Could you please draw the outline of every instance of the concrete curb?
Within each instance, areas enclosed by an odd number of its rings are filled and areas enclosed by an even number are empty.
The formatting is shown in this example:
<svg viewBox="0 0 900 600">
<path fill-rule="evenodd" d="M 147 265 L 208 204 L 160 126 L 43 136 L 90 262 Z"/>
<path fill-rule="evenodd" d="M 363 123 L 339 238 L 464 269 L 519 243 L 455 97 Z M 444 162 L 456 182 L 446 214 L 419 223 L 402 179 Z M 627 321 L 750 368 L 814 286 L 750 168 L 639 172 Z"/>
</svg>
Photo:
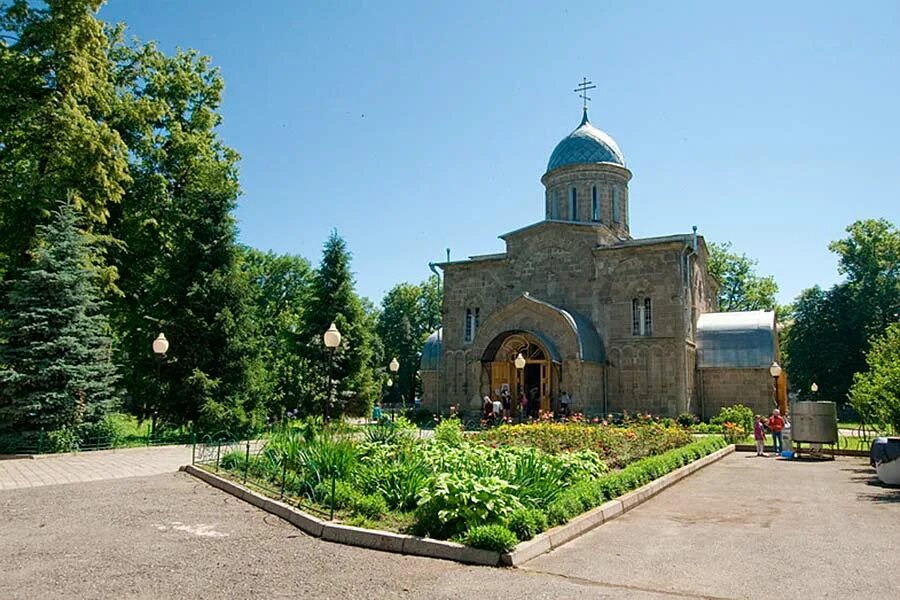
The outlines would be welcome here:
<svg viewBox="0 0 900 600">
<path fill-rule="evenodd" d="M 396 553 L 442 559 L 471 564 L 496 566 L 500 564 L 500 553 L 473 548 L 457 543 L 336 524 L 323 521 L 283 502 L 268 498 L 241 485 L 192 465 L 186 465 L 181 470 L 219 489 L 287 521 L 311 536 L 338 543 Z"/>
<path fill-rule="evenodd" d="M 512 552 L 502 554 L 500 558 L 503 565 L 515 567 L 554 549 L 621 515 L 648 500 L 660 492 L 700 469 L 719 460 L 735 451 L 735 445 L 729 445 L 709 455 L 682 467 L 641 487 L 578 516 L 569 522 L 542 533 L 530 540 L 518 544 Z"/>
</svg>

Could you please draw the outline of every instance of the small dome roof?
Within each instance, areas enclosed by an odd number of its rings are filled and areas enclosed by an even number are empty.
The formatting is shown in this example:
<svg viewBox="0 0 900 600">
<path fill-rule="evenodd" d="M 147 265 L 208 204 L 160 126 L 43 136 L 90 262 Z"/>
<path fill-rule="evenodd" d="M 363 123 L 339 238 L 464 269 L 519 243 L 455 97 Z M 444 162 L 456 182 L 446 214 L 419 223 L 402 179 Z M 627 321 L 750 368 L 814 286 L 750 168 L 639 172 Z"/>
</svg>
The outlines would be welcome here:
<svg viewBox="0 0 900 600">
<path fill-rule="evenodd" d="M 625 167 L 625 160 L 615 141 L 607 134 L 593 126 L 588 119 L 586 108 L 580 126 L 558 143 L 551 156 L 548 163 L 547 172 L 563 166 L 578 164 L 611 163 Z"/>
<path fill-rule="evenodd" d="M 440 328 L 431 334 L 426 340 L 422 348 L 420 366 L 420 371 L 435 371 L 439 370 L 440 364 L 442 357 L 442 328 Z"/>
</svg>

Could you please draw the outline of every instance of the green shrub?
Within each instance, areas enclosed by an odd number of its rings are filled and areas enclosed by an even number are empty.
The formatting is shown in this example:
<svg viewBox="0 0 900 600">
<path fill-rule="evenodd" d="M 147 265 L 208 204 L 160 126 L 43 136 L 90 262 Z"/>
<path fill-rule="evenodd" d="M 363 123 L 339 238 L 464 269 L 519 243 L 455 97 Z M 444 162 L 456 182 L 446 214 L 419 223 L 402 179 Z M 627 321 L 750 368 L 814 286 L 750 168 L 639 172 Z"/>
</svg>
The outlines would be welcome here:
<svg viewBox="0 0 900 600">
<path fill-rule="evenodd" d="M 243 471 L 246 460 L 245 452 L 236 450 L 233 450 L 222 456 L 219 462 L 219 467 L 224 470 L 229 471 Z"/>
<path fill-rule="evenodd" d="M 55 453 L 78 451 L 78 438 L 74 430 L 64 426 L 60 429 L 48 433 L 48 445 L 49 451 Z"/>
<path fill-rule="evenodd" d="M 416 514 L 415 530 L 421 534 L 444 538 L 452 537 L 476 525 L 505 522 L 515 510 L 522 508 L 522 504 L 515 495 L 515 486 L 495 476 L 483 477 L 464 472 L 443 472 L 436 474 L 420 495 L 420 499 Z"/>
<path fill-rule="evenodd" d="M 361 494 L 345 481 L 339 480 L 334 481 L 334 495 L 332 500 L 332 488 L 330 480 L 321 482 L 316 486 L 313 496 L 316 501 L 325 506 L 331 507 L 333 502 L 336 509 L 350 508 L 356 500 Z"/>
<path fill-rule="evenodd" d="M 462 542 L 467 545 L 472 547 L 499 552 L 507 552 L 513 549 L 517 543 L 517 539 L 516 535 L 506 527 L 497 524 L 474 526 L 468 529 L 462 538 Z"/>
<path fill-rule="evenodd" d="M 388 507 L 383 497 L 372 494 L 367 495 L 355 495 L 351 496 L 349 508 L 356 514 L 371 519 L 376 519 L 388 512 Z"/>
<path fill-rule="evenodd" d="M 689 427 L 698 423 L 698 418 L 694 415 L 690 413 L 683 413 L 677 416 L 676 422 L 683 427 Z"/>
<path fill-rule="evenodd" d="M 595 480 L 580 482 L 568 489 L 566 493 L 570 493 L 581 503 L 583 512 L 589 510 L 602 504 L 605 498 L 602 490 L 596 484 Z"/>
<path fill-rule="evenodd" d="M 511 515 L 507 525 L 510 530 L 514 532 L 518 540 L 523 541 L 529 540 L 546 529 L 548 524 L 546 515 L 540 510 L 532 508 L 524 508 L 514 511 Z"/>
<path fill-rule="evenodd" d="M 459 419 L 454 417 L 442 421 L 436 426 L 433 438 L 435 442 L 445 444 L 451 446 L 458 446 L 462 444 L 464 437 L 461 423 Z"/>
<path fill-rule="evenodd" d="M 364 429 L 364 435 L 366 442 L 377 444 L 395 444 L 399 438 L 397 429 L 391 425 L 390 421 L 383 421 Z"/>
<path fill-rule="evenodd" d="M 299 448 L 294 468 L 303 481 L 306 489 L 311 493 L 322 482 L 330 482 L 332 477 L 338 480 L 350 480 L 353 471 L 357 463 L 356 446 L 352 441 L 340 438 L 322 437 L 317 437 Z"/>
<path fill-rule="evenodd" d="M 563 524 L 580 514 L 583 510 L 581 499 L 577 495 L 566 490 L 557 497 L 547 508 L 547 517 L 548 523 L 552 526 Z"/>
<path fill-rule="evenodd" d="M 729 407 L 722 407 L 718 415 L 711 419 L 710 423 L 723 426 L 727 423 L 731 423 L 742 428 L 745 434 L 753 430 L 753 422 L 754 418 L 753 411 L 749 408 L 741 404 L 737 404 Z"/>
</svg>

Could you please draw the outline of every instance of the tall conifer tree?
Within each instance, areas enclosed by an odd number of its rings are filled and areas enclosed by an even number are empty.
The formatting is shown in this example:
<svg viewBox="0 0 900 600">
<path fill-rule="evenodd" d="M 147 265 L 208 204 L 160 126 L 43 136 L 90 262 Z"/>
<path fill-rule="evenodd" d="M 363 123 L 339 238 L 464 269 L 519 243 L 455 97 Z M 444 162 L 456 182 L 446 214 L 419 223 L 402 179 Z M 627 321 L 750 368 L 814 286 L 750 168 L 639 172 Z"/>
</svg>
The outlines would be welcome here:
<svg viewBox="0 0 900 600">
<path fill-rule="evenodd" d="M 0 428 L 18 432 L 34 431 L 42 427 L 51 430 L 96 422 L 117 402 L 117 374 L 111 360 L 112 352 L 107 320 L 101 312 L 95 271 L 90 265 L 88 247 L 83 233 L 78 230 L 75 208 L 67 202 L 60 205 L 48 224 L 37 228 L 38 241 L 26 266 L 17 271 L 17 277 L 5 283 L 5 301 L 0 313 Z"/>
<path fill-rule="evenodd" d="M 300 342 L 307 360 L 309 372 L 319 376 L 310 378 L 313 383 L 302 407 L 308 414 L 319 414 L 322 399 L 327 399 L 330 393 L 328 374 L 333 376 L 336 402 L 330 414 L 345 412 L 358 415 L 367 413 L 372 402 L 373 380 L 370 362 L 373 335 L 359 298 L 354 291 L 354 282 L 350 268 L 351 256 L 343 239 L 333 230 L 325 244 L 321 263 L 313 279 L 311 299 L 306 312 Z M 333 365 L 321 337 L 333 321 L 343 336 L 339 347 L 335 352 Z"/>
</svg>

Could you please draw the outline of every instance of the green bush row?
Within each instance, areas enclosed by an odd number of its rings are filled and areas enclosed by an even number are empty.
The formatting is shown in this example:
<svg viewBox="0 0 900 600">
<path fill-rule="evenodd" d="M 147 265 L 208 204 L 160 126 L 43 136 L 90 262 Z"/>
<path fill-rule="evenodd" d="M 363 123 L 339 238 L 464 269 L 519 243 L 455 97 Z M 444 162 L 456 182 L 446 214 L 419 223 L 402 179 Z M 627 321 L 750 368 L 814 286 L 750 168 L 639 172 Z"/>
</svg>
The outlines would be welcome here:
<svg viewBox="0 0 900 600">
<path fill-rule="evenodd" d="M 514 511 L 505 525 L 477 525 L 469 528 L 461 538 L 462 542 L 474 547 L 504 552 L 512 550 L 517 542 L 528 540 L 551 526 L 563 524 L 582 513 L 650 482 L 666 474 L 725 447 L 726 443 L 722 437 L 715 436 L 699 440 L 683 447 L 671 450 L 663 454 L 642 459 L 619 471 L 607 474 L 597 479 L 581 481 L 563 491 L 547 508 L 546 515 L 538 509 L 522 508 Z"/>
<path fill-rule="evenodd" d="M 565 523 L 583 512 L 646 484 L 685 465 L 725 447 L 726 443 L 722 437 L 716 436 L 696 441 L 686 446 L 671 450 L 661 455 L 647 457 L 631 464 L 619 471 L 607 474 L 596 480 L 582 482 L 567 489 L 548 507 L 547 514 L 549 525 L 554 526 Z"/>
</svg>

